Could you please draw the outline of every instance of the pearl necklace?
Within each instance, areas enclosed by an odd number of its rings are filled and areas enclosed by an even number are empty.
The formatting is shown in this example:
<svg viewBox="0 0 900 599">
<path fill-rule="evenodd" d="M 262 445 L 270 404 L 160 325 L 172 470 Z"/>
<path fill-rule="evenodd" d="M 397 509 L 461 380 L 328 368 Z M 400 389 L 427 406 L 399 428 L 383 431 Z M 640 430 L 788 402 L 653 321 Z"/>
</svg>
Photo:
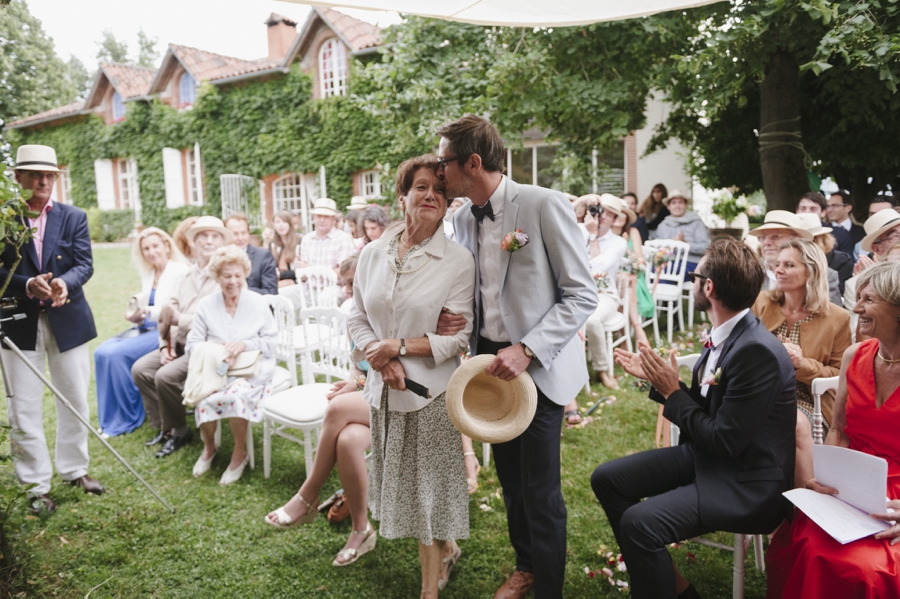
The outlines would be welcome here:
<svg viewBox="0 0 900 599">
<path fill-rule="evenodd" d="M 414 269 L 405 271 L 397 267 L 394 260 L 390 260 L 389 263 L 393 271 L 399 275 L 406 274 L 412 274 L 422 269 L 431 261 L 433 257 L 429 254 L 427 259 L 420 265 Z M 408 246 L 402 241 L 402 234 L 398 236 L 397 240 L 409 249 L 407 250 L 412 249 Z M 424 240 L 421 245 L 422 245 L 428 240 Z"/>
</svg>

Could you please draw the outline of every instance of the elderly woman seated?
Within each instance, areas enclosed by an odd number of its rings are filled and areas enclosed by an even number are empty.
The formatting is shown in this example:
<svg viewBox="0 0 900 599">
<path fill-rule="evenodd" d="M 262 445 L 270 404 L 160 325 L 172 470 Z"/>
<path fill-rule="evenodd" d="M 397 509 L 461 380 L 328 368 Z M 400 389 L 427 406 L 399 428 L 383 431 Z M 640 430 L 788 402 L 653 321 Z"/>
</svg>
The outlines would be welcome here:
<svg viewBox="0 0 900 599">
<path fill-rule="evenodd" d="M 889 528 L 872 536 L 841 545 L 803 513 L 795 509 L 791 523 L 778 529 L 767 552 L 767 597 L 817 598 L 824 597 L 900 597 L 897 566 L 900 561 L 900 526 L 897 522 L 900 505 L 900 420 L 900 265 L 885 261 L 869 268 L 860 276 L 858 299 L 853 311 L 859 318 L 860 331 L 871 338 L 848 348 L 843 355 L 832 424 L 824 444 L 848 448 L 886 459 L 888 464 L 887 487 L 887 507 L 896 511 L 871 516 L 894 524 Z M 822 486 L 812 476 L 803 486 L 822 493 L 836 493 L 834 489 Z"/>
<path fill-rule="evenodd" d="M 270 393 L 275 364 L 274 348 L 277 336 L 277 325 L 266 301 L 258 294 L 246 289 L 246 278 L 252 269 L 247 253 L 234 246 L 225 246 L 216 251 L 208 267 L 210 273 L 221 289 L 200 300 L 195 313 L 192 328 L 187 338 L 186 353 L 190 356 L 203 341 L 224 345 L 226 363 L 231 366 L 238 355 L 246 351 L 261 351 L 261 365 L 255 375 L 246 378 L 228 377 L 225 387 L 216 391 L 196 404 L 195 417 L 204 441 L 204 448 L 193 469 L 194 477 L 200 476 L 209 470 L 217 451 L 214 438 L 218 420 L 228 418 L 234 438 L 234 447 L 229 465 L 219 481 L 221 485 L 231 484 L 240 478 L 248 461 L 245 445 L 248 422 L 262 422 L 262 403 Z M 186 397 L 191 391 L 192 386 L 188 384 L 185 388 Z M 192 359 L 191 369 L 196 367 Z"/>
<path fill-rule="evenodd" d="M 813 410 L 813 401 L 810 388 L 813 378 L 837 376 L 840 367 L 841 357 L 851 342 L 848 312 L 830 303 L 828 298 L 827 265 L 824 254 L 814 242 L 801 239 L 795 239 L 782 244 L 775 267 L 776 289 L 761 292 L 752 310 L 767 329 L 782 341 L 795 368 L 798 409 L 807 418 L 797 417 L 798 456 L 794 478 L 800 485 L 812 476 L 811 450 L 804 449 L 812 445 L 811 421 Z M 829 394 L 822 397 L 822 406 L 826 422 L 832 421 L 833 397 Z"/>
</svg>

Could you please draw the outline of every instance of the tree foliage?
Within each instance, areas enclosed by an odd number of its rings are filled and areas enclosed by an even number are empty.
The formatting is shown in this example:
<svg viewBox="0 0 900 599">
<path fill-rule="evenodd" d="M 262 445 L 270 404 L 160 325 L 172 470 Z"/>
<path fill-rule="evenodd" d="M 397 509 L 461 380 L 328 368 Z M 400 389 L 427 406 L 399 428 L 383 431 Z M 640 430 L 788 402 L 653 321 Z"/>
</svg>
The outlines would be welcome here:
<svg viewBox="0 0 900 599">
<path fill-rule="evenodd" d="M 112 31 L 108 30 L 103 30 L 103 39 L 97 43 L 98 49 L 96 57 L 99 62 L 128 63 L 128 50 L 127 43 L 123 41 L 118 41 Z"/>
<path fill-rule="evenodd" d="M 65 64 L 56 55 L 52 40 L 48 38 L 42 29 L 40 21 L 31 16 L 23 0 L 14 0 L 4 7 L 0 7 L 0 125 L 22 116 L 36 113 L 71 102 L 76 97 L 75 88 L 67 77 Z"/>
<path fill-rule="evenodd" d="M 155 66 L 156 60 L 160 57 L 156 47 L 158 41 L 157 37 L 152 39 L 145 34 L 143 30 L 138 31 L 138 56 L 136 62 L 137 66 L 151 68 Z"/>
<path fill-rule="evenodd" d="M 89 92 L 92 84 L 93 76 L 87 69 L 81 60 L 72 54 L 66 64 L 66 75 L 74 88 L 78 97 L 85 98 Z"/>
</svg>

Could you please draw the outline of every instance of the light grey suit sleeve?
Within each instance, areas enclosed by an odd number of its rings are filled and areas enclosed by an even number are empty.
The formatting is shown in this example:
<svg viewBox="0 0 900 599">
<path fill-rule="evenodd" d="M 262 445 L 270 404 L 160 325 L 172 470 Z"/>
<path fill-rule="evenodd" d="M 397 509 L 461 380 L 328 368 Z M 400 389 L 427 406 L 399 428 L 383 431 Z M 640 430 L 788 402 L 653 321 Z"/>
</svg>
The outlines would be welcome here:
<svg viewBox="0 0 900 599">
<path fill-rule="evenodd" d="M 577 225 L 574 214 L 569 204 L 554 194 L 542 200 L 540 218 L 542 239 L 546 250 L 553 276 L 557 283 L 559 299 L 535 327 L 521 339 L 534 353 L 543 368 L 549 369 L 558 354 L 572 339 L 595 310 L 598 302 L 596 287 L 591 276 L 583 241 L 583 236 Z"/>
</svg>

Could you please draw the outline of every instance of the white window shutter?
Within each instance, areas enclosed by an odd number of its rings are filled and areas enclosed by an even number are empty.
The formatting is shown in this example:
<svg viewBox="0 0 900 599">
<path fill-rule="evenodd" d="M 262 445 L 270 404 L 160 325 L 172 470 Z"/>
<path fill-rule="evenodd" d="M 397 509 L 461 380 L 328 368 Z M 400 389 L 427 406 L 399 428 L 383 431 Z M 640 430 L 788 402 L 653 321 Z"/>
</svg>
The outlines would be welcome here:
<svg viewBox="0 0 900 599">
<path fill-rule="evenodd" d="M 177 208 L 185 205 L 184 180 L 184 175 L 182 165 L 182 154 L 180 150 L 169 148 L 163 148 L 162 152 L 163 156 L 164 180 L 167 208 Z"/>
<path fill-rule="evenodd" d="M 115 185 L 112 160 L 108 159 L 96 159 L 94 163 L 98 205 L 101 210 L 116 209 L 115 192 Z"/>
<path fill-rule="evenodd" d="M 196 191 L 199 205 L 203 205 L 205 204 L 202 166 L 199 143 L 195 143 L 194 150 L 194 155 L 196 172 L 195 181 L 191 182 L 196 186 Z"/>
</svg>

